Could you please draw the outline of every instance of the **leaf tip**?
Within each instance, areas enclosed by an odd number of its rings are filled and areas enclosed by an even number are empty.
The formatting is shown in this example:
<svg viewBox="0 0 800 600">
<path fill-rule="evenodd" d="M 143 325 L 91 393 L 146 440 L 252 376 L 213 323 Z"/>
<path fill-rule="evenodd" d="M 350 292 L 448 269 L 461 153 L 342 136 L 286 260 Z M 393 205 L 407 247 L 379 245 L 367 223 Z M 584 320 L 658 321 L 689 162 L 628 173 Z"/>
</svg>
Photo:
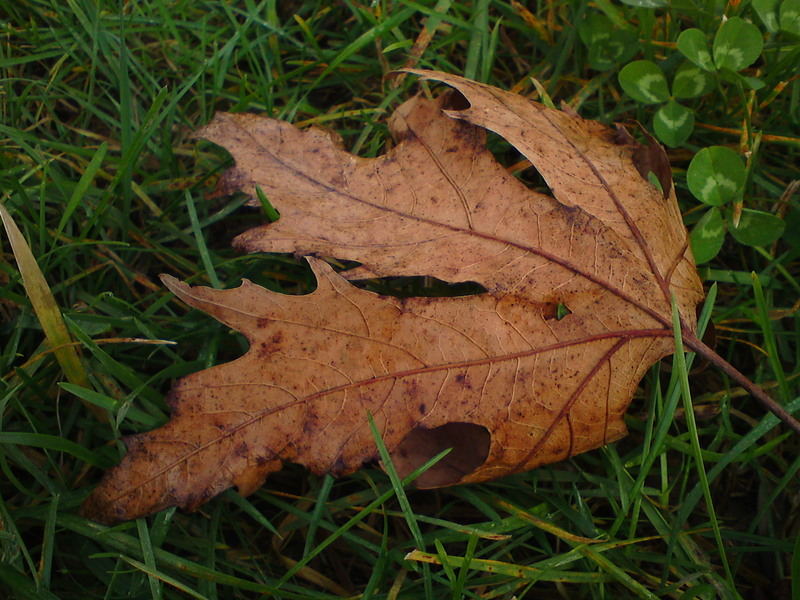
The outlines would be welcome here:
<svg viewBox="0 0 800 600">
<path fill-rule="evenodd" d="M 178 295 L 178 290 L 182 291 L 189 287 L 188 285 L 173 276 L 166 274 L 159 274 L 159 278 L 164 286 L 168 288 L 172 293 Z"/>
</svg>

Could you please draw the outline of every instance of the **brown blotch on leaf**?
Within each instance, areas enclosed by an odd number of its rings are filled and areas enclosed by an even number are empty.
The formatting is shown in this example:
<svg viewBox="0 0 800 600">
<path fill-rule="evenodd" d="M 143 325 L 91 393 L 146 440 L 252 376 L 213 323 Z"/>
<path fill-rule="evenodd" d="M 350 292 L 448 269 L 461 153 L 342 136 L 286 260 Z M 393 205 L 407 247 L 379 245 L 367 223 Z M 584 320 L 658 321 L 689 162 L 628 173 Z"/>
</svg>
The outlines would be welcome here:
<svg viewBox="0 0 800 600">
<path fill-rule="evenodd" d="M 632 160 L 638 172 L 646 181 L 652 172 L 661 186 L 663 198 L 669 198 L 672 187 L 672 173 L 668 157 L 663 147 L 639 122 L 635 123 L 643 137 L 647 140 L 647 144 L 639 144 L 623 125 L 617 125 L 616 129 L 611 138 L 615 144 L 631 146 L 633 148 L 632 155 Z"/>
<path fill-rule="evenodd" d="M 464 95 L 456 90 L 451 89 L 443 94 L 443 98 L 441 102 L 442 110 L 461 111 L 466 110 L 470 108 L 470 103 Z"/>
<path fill-rule="evenodd" d="M 462 422 L 453 422 L 429 429 L 422 425 L 415 427 L 391 453 L 392 461 L 400 477 L 405 477 L 443 451 L 452 448 L 448 454 L 415 480 L 416 486 L 423 489 L 455 485 L 459 483 L 464 476 L 472 472 L 484 463 L 489 453 L 491 436 L 486 427 L 472 423 Z"/>
<path fill-rule="evenodd" d="M 251 185 L 252 181 L 245 172 L 238 170 L 234 167 L 224 172 L 222 176 L 218 179 L 213 191 L 206 195 L 206 200 L 211 200 L 231 195 L 237 192 L 247 188 Z"/>
</svg>

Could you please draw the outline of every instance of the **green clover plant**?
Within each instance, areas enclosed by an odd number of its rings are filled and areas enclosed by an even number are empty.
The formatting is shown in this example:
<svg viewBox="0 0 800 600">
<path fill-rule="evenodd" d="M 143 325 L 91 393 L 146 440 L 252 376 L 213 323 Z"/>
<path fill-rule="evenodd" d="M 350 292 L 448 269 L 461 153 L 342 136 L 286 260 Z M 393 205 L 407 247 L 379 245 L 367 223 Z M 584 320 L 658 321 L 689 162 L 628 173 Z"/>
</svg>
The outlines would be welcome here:
<svg viewBox="0 0 800 600">
<path fill-rule="evenodd" d="M 763 51 L 763 37 L 761 31 L 753 24 L 739 17 L 733 17 L 722 22 L 716 33 L 711 50 L 709 49 L 705 34 L 698 29 L 689 29 L 682 31 L 677 40 L 677 48 L 687 59 L 704 71 L 712 72 L 729 81 L 740 81 L 749 89 L 760 89 L 764 84 L 757 78 L 738 75 L 738 71 L 747 68 L 755 62 Z"/>
<path fill-rule="evenodd" d="M 716 25 L 709 29 L 689 28 L 673 34 L 675 52 L 665 43 L 665 56 L 660 60 L 634 60 L 619 70 L 618 80 L 623 91 L 637 103 L 653 108 L 652 127 L 659 141 L 672 148 L 686 144 L 694 130 L 695 114 L 690 101 L 702 101 L 707 108 L 710 102 L 722 106 L 738 105 L 744 108 L 748 99 L 764 88 L 768 100 L 782 89 L 779 81 L 762 81 L 754 64 L 785 64 L 784 80 L 797 62 L 797 38 L 800 34 L 800 0 L 754 0 L 737 15 L 727 17 L 720 15 Z M 739 153 L 725 146 L 710 146 L 699 150 L 691 161 L 686 174 L 686 183 L 690 193 L 706 207 L 692 228 L 690 239 L 696 262 L 700 264 L 710 261 L 719 253 L 728 233 L 737 243 L 747 246 L 766 246 L 778 240 L 785 232 L 785 221 L 774 214 L 744 207 L 745 192 L 749 181 L 749 170 Z M 751 160 L 755 160 L 756 151 L 750 146 L 753 135 L 749 113 L 745 112 L 742 152 L 747 148 Z M 714 99 L 700 100 L 716 92 Z M 692 211 L 692 220 L 699 213 Z"/>
<path fill-rule="evenodd" d="M 694 128 L 694 112 L 676 100 L 680 99 L 689 99 L 704 95 L 710 91 L 713 86 L 713 79 L 697 66 L 684 61 L 673 77 L 671 92 L 665 74 L 654 62 L 647 60 L 638 60 L 628 64 L 619 72 L 619 81 L 625 92 L 635 100 L 643 104 L 663 104 L 655 113 L 653 120 L 653 128 L 659 140 L 671 147 L 679 146 L 687 140 Z"/>
<path fill-rule="evenodd" d="M 653 130 L 659 141 L 671 148 L 687 145 L 695 129 L 695 110 L 732 117 L 742 129 L 741 154 L 747 152 L 750 162 L 757 160 L 758 135 L 752 129 L 750 113 L 753 100 L 766 106 L 794 78 L 800 54 L 800 0 L 754 0 L 749 4 L 724 6 L 728 16 L 700 11 L 696 13 L 697 27 L 667 31 L 664 40 L 653 40 L 657 10 L 669 10 L 668 0 L 621 0 L 622 4 L 635 7 L 630 14 L 606 2 L 597 2 L 598 12 L 590 10 L 583 12 L 576 30 L 586 50 L 586 64 L 592 69 L 609 72 L 624 64 L 618 73 L 619 84 L 628 97 L 651 112 Z M 749 170 L 739 153 L 726 146 L 714 145 L 697 150 L 686 171 L 686 185 L 704 209 L 690 211 L 688 219 L 693 224 L 690 239 L 696 262 L 702 264 L 712 260 L 720 250 L 728 234 L 738 243 L 747 246 L 766 246 L 779 239 L 786 229 L 784 220 L 772 214 L 744 206 L 745 193 L 750 181 Z M 641 39 L 652 39 L 652 46 L 642 46 Z M 643 52 L 643 59 L 630 61 L 638 52 Z"/>
<path fill-rule="evenodd" d="M 638 50 L 638 40 L 634 30 L 615 25 L 607 16 L 597 13 L 590 13 L 578 25 L 577 30 L 580 38 L 588 50 L 587 58 L 590 67 L 596 70 L 604 71 L 614 68 L 618 65 L 631 59 Z"/>
<path fill-rule="evenodd" d="M 786 223 L 777 216 L 761 211 L 745 208 L 740 211 L 734 208 L 743 197 L 747 175 L 746 167 L 738 154 L 729 148 L 721 146 L 711 146 L 701 150 L 693 157 L 686 174 L 687 183 L 691 193 L 704 204 L 710 207 L 695 225 L 690 233 L 690 240 L 696 263 L 701 264 L 714 258 L 720 250 L 724 242 L 727 230 L 738 243 L 749 246 L 761 246 L 770 244 L 782 236 Z"/>
<path fill-rule="evenodd" d="M 634 61 L 621 69 L 618 76 L 621 87 L 631 98 L 643 104 L 662 104 L 653 117 L 653 128 L 659 140 L 671 147 L 681 146 L 688 139 L 694 128 L 694 113 L 690 108 L 678 102 L 704 96 L 712 90 L 717 79 L 738 80 L 751 89 L 763 88 L 763 82 L 753 77 L 740 76 L 737 72 L 752 65 L 761 54 L 763 47 L 762 33 L 755 25 L 739 17 L 733 17 L 723 21 L 717 30 L 710 49 L 704 32 L 695 28 L 687 29 L 681 32 L 677 39 L 677 49 L 687 60 L 676 70 L 670 90 L 665 74 L 657 64 L 649 60 Z"/>
<path fill-rule="evenodd" d="M 800 37 L 800 0 L 785 0 L 782 2 L 779 0 L 753 0 L 752 7 L 767 30 L 771 34 L 775 34 L 781 31 Z"/>
</svg>

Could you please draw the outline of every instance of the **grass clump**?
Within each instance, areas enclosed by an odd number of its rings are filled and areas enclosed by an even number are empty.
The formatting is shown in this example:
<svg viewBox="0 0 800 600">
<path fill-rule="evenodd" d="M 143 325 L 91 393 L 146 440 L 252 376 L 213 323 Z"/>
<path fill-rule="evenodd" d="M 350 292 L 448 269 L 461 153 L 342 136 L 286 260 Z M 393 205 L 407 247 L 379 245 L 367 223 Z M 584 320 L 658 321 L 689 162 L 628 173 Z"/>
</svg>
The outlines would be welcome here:
<svg viewBox="0 0 800 600">
<path fill-rule="evenodd" d="M 0 201 L 19 229 L 55 299 L 71 341 L 49 347 L 49 328 L 24 282 L 19 249 L 0 236 L 0 594 L 17 598 L 387 598 L 799 598 L 800 590 L 799 440 L 719 373 L 689 358 L 653 367 L 629 414 L 630 437 L 599 451 L 492 483 L 430 492 L 404 491 L 401 480 L 371 468 L 339 481 L 289 466 L 248 499 L 228 491 L 193 515 L 170 510 L 109 529 L 78 516 L 77 508 L 101 474 L 122 455 L 121 436 L 155 427 L 169 417 L 164 398 L 173 379 L 239 356 L 246 345 L 222 325 L 173 303 L 156 278 L 163 271 L 197 284 L 233 286 L 242 276 L 290 294 L 310 287 L 310 274 L 290 257 L 239 256 L 228 247 L 232 236 L 264 220 L 264 214 L 242 208 L 242 197 L 212 197 L 213 180 L 230 162 L 222 150 L 190 138 L 218 110 L 259 112 L 298 123 L 334 127 L 352 152 L 373 157 L 385 148 L 385 117 L 406 97 L 412 81 L 393 89 L 384 75 L 410 61 L 570 105 L 584 116 L 608 122 L 635 118 L 650 127 L 666 105 L 656 129 L 669 147 L 684 219 L 699 241 L 719 222 L 723 235 L 703 251 L 702 275 L 713 295 L 703 317 L 714 324 L 718 352 L 796 412 L 800 369 L 800 212 L 792 183 L 800 178 L 800 81 L 796 79 L 800 40 L 781 3 L 695 4 L 544 2 L 530 8 L 493 0 L 472 2 L 172 2 L 149 0 L 134 3 L 22 0 L 3 3 L 0 46 Z M 748 65 L 724 59 L 701 70 L 701 92 L 675 96 L 675 78 L 694 64 L 679 37 L 688 29 L 713 52 L 723 24 L 734 17 L 755 27 L 762 44 Z M 718 206 L 692 195 L 685 173 L 700 150 L 722 146 L 737 152 L 745 172 L 740 192 Z M 655 67 L 671 87 L 652 104 L 636 96 L 637 72 L 655 73 Z M 671 115 L 692 114 L 692 131 L 668 129 Z M 647 67 L 619 72 L 633 61 L 650 61 Z M 62 358 L 76 352 L 81 356 L 78 366 Z"/>
</svg>

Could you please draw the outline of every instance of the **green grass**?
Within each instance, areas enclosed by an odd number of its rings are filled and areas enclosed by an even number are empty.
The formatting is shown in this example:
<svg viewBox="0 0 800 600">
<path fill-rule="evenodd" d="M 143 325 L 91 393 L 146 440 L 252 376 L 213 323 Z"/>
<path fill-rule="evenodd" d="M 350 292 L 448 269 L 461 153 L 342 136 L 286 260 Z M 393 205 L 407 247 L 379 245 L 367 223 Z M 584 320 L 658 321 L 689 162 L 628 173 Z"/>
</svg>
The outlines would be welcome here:
<svg viewBox="0 0 800 600">
<path fill-rule="evenodd" d="M 639 105 L 620 92 L 615 68 L 599 72 L 587 67 L 587 49 L 573 27 L 588 11 L 601 12 L 635 32 L 641 41 L 635 58 L 670 61 L 681 27 L 715 31 L 720 13 L 690 5 L 654 10 L 604 2 L 540 2 L 528 15 L 502 1 L 230 2 L 142 0 L 135 2 L 0 0 L 0 200 L 22 232 L 57 303 L 74 345 L 49 348 L 36 302 L 23 285 L 18 250 L 0 233 L 0 594 L 14 598 L 336 598 L 678 598 L 800 598 L 800 440 L 757 403 L 697 358 L 679 356 L 651 368 L 629 411 L 630 436 L 610 447 L 491 483 L 426 492 L 405 488 L 395 472 L 369 467 L 347 478 L 318 477 L 290 464 L 247 499 L 229 490 L 191 514 L 172 509 L 109 529 L 78 516 L 77 508 L 107 467 L 123 455 L 122 436 L 152 428 L 169 418 L 164 398 L 174 379 L 239 356 L 247 347 L 242 338 L 207 316 L 176 303 L 157 280 L 162 271 L 194 283 L 232 287 L 244 276 L 278 292 L 299 293 L 313 286 L 309 271 L 291 257 L 240 256 L 229 248 L 233 235 L 269 219 L 269 211 L 243 208 L 243 197 L 213 197 L 214 180 L 231 162 L 223 150 L 191 137 L 218 110 L 249 111 L 337 130 L 350 151 L 373 157 L 386 148 L 386 115 L 414 90 L 412 77 L 395 90 L 383 75 L 403 65 L 425 24 L 434 34 L 417 65 L 465 75 L 538 98 L 532 76 L 555 103 L 566 101 L 584 116 L 609 122 L 635 118 L 649 125 L 654 108 Z M 694 152 L 711 144 L 751 151 L 745 206 L 778 214 L 789 223 L 782 238 L 769 247 L 744 247 L 729 236 L 720 254 L 700 271 L 717 298 L 706 305 L 704 317 L 714 323 L 718 352 L 795 412 L 800 406 L 800 250 L 798 198 L 780 196 L 792 180 L 800 179 L 800 81 L 791 78 L 800 59 L 800 40 L 769 33 L 763 59 L 745 73 L 763 79 L 766 87 L 752 92 L 728 81 L 690 105 L 699 124 L 685 146 L 670 151 L 680 204 L 690 227 L 703 211 L 686 187 L 685 170 Z M 79 365 L 70 362 L 68 347 L 80 351 Z"/>
</svg>

